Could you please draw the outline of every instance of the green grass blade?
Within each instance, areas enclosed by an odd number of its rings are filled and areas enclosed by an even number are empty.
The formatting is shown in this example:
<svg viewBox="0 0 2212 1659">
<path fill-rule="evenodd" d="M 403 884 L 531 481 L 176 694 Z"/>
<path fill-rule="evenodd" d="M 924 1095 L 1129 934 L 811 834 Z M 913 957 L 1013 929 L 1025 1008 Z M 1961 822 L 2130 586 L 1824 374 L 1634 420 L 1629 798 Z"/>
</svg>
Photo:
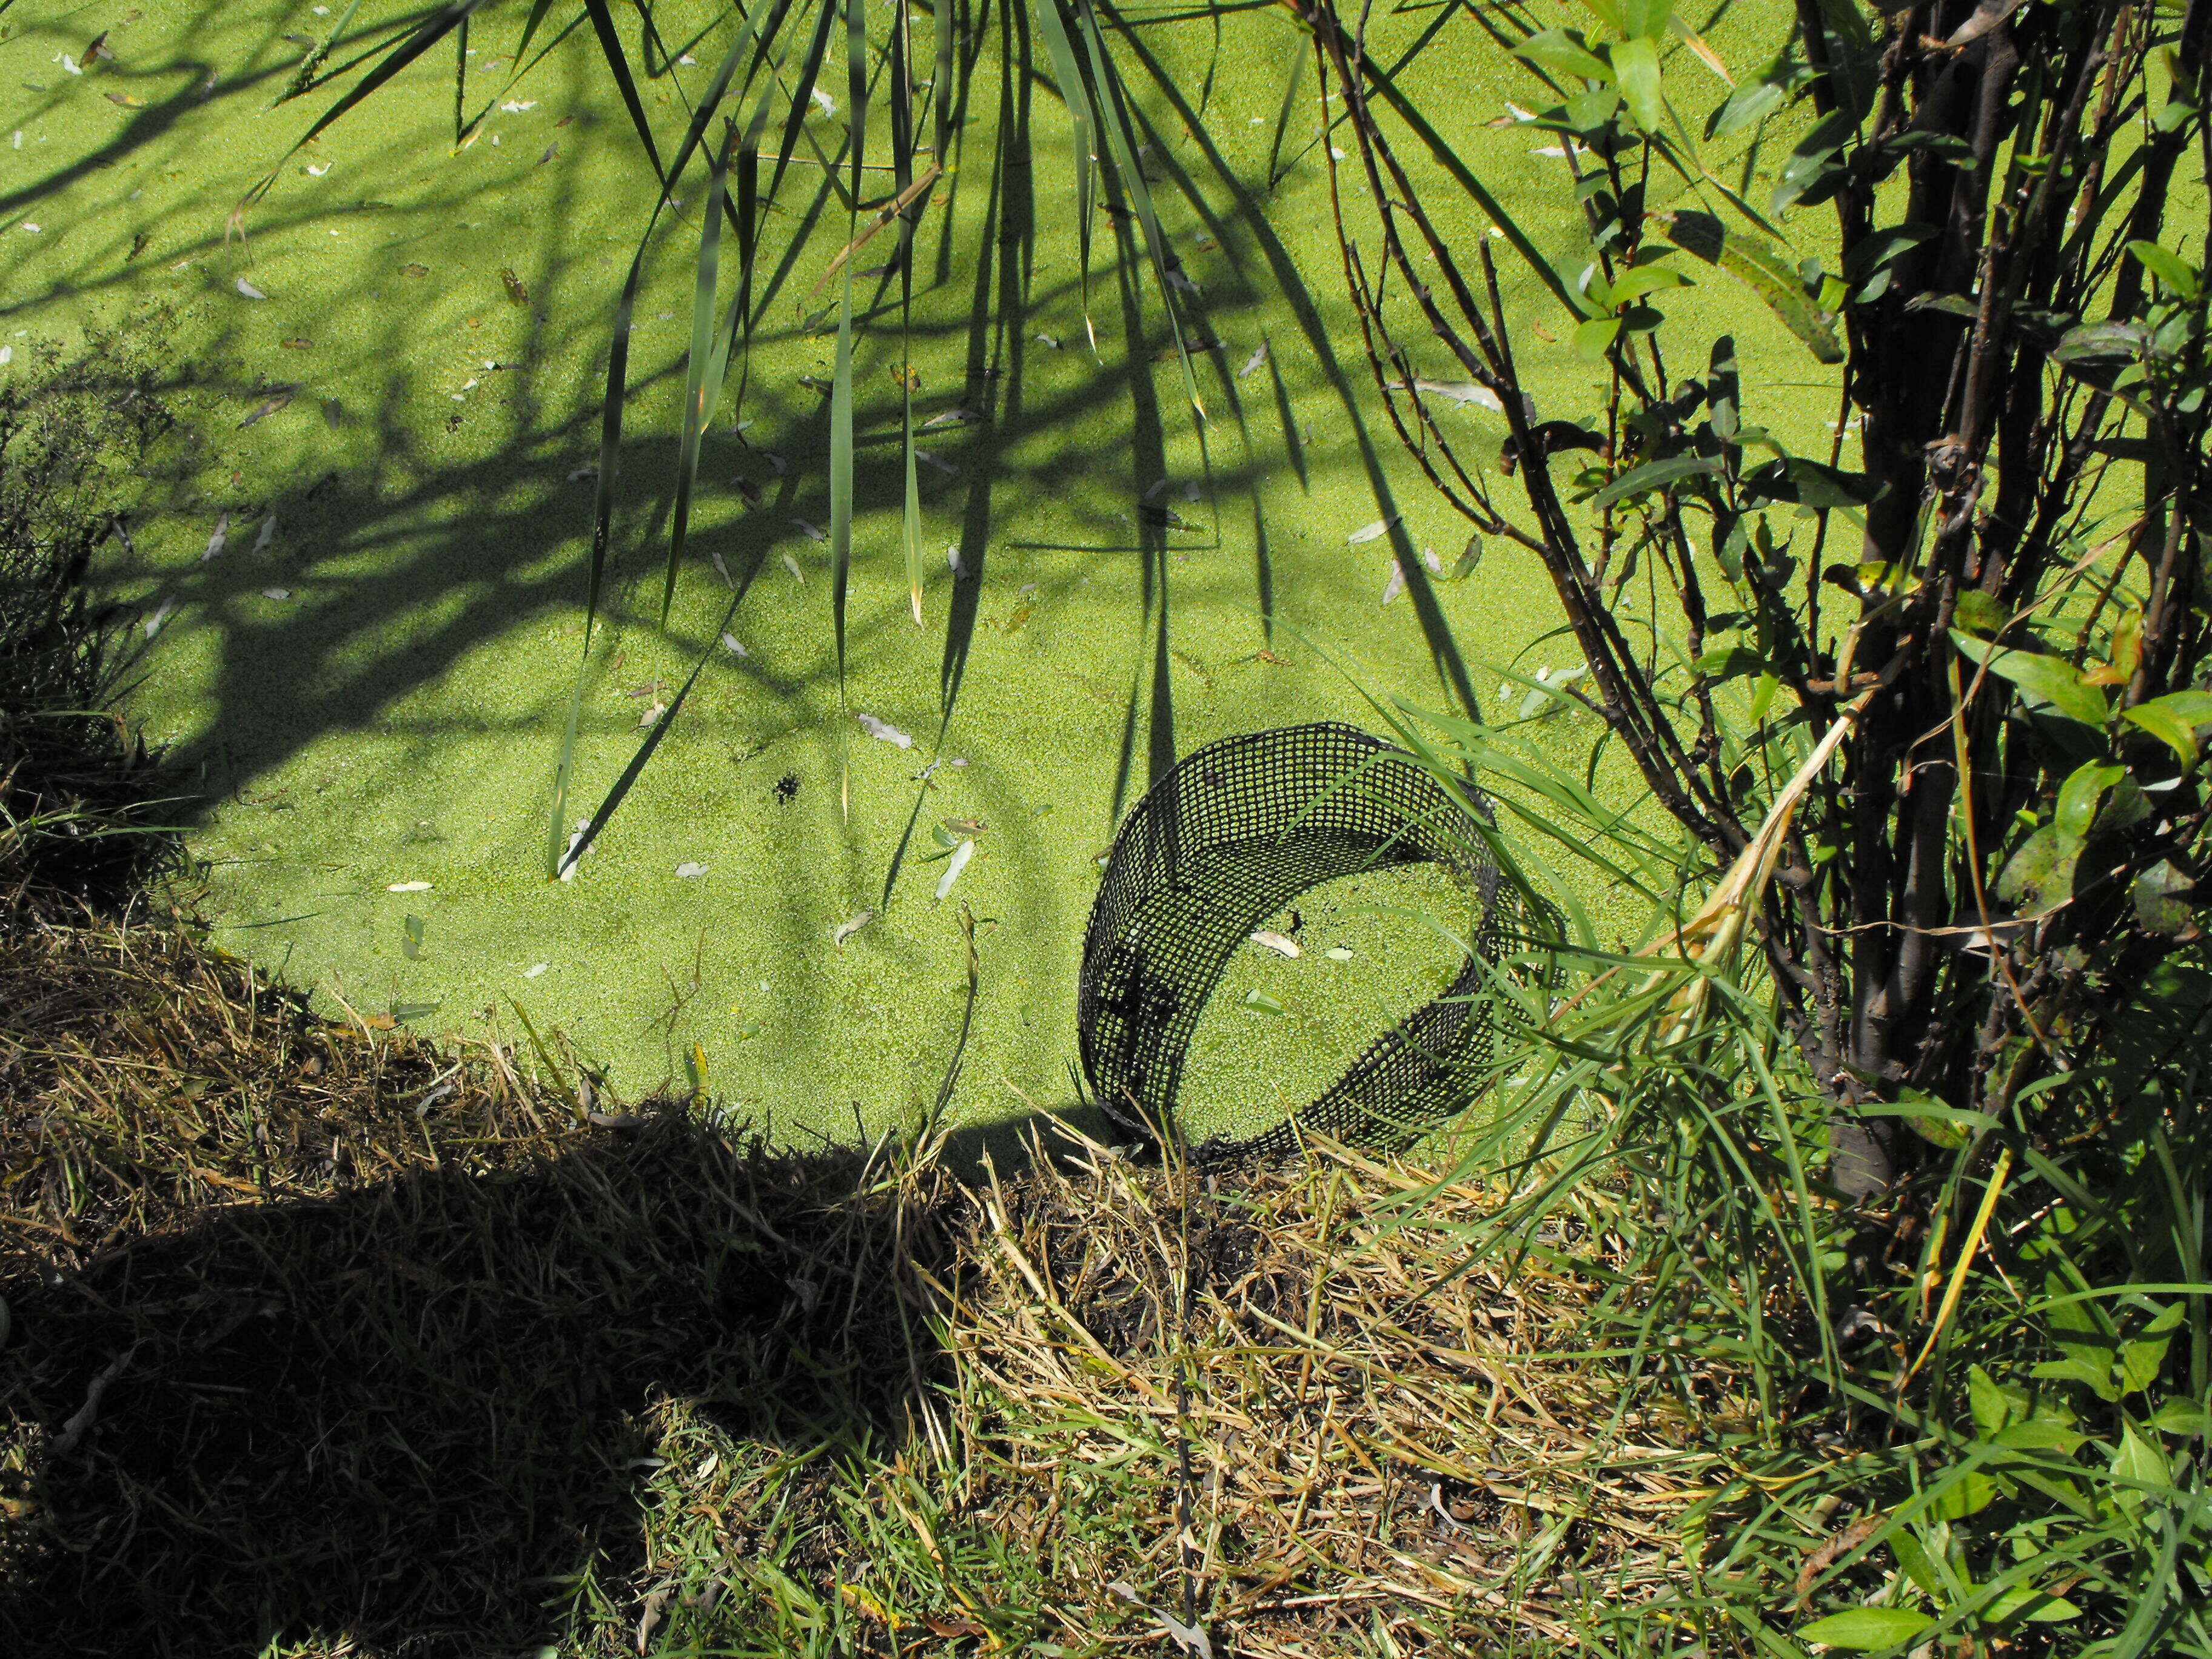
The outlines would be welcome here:
<svg viewBox="0 0 2212 1659">
<path fill-rule="evenodd" d="M 484 0 L 456 0 L 425 21 L 297 138 L 270 171 L 251 188 L 230 216 L 230 228 L 240 228 L 245 210 L 266 195 L 293 155 L 389 81 L 464 21 L 483 4 Z"/>
<path fill-rule="evenodd" d="M 911 204 L 900 213 L 899 269 L 901 289 L 901 334 L 902 446 L 904 482 L 902 542 L 913 618 L 919 628 L 922 623 L 922 541 L 913 424 L 911 329 L 913 244 L 916 212 Z M 913 103 L 911 91 L 909 0 L 898 0 L 892 67 L 892 141 L 897 199 L 906 201 L 913 181 Z M 934 157 L 941 168 L 942 155 Z"/>
<path fill-rule="evenodd" d="M 868 55 L 866 29 L 866 0 L 846 0 L 848 117 L 852 166 L 851 200 L 856 205 L 865 196 L 863 173 L 868 94 Z"/>
<path fill-rule="evenodd" d="M 710 642 L 663 714 L 653 726 L 588 823 L 574 848 L 564 856 L 556 855 L 553 874 L 557 878 L 589 849 L 637 781 L 679 713 L 708 661 L 714 655 L 720 634 L 729 627 L 746 589 L 741 585 L 729 601 L 720 625 L 709 633 Z M 556 818 L 556 835 L 560 820 Z"/>
<path fill-rule="evenodd" d="M 957 0 L 936 0 L 933 18 L 935 31 L 935 65 L 932 91 L 933 119 L 933 153 L 940 166 L 947 165 L 946 153 L 951 142 L 950 121 L 953 104 L 952 93 L 957 40 Z"/>
<path fill-rule="evenodd" d="M 719 282 L 720 245 L 723 224 L 722 204 L 733 128 L 713 161 L 701 227 L 701 244 L 696 266 L 692 325 L 668 555 L 659 624 L 666 628 L 686 535 L 697 472 L 701 438 L 719 395 L 714 302 Z"/>
<path fill-rule="evenodd" d="M 271 109 L 292 98 L 303 94 L 315 83 L 317 75 L 338 41 L 349 29 L 362 4 L 362 0 L 351 0 L 335 24 L 305 58 L 283 90 L 265 107 Z M 541 0 L 541 4 L 550 4 L 551 0 Z"/>
<path fill-rule="evenodd" d="M 568 789 L 582 705 L 587 682 L 589 664 L 587 656 L 579 662 L 576 684 L 565 721 L 563 736 L 558 756 L 552 796 L 545 867 L 548 879 L 557 878 L 561 866 Z"/>
<path fill-rule="evenodd" d="M 600 45 L 601 51 L 659 179 L 662 181 L 664 191 L 673 185 L 674 173 L 664 167 L 632 74 L 626 50 L 621 43 L 605 0 L 586 0 L 586 9 Z"/>
<path fill-rule="evenodd" d="M 454 142 L 458 146 L 466 131 L 464 118 L 468 48 L 469 20 L 464 17 L 454 33 L 456 46 L 453 111 Z"/>
<path fill-rule="evenodd" d="M 1140 222 L 1176 348 L 1187 396 L 1200 428 L 1206 420 L 1181 319 L 1174 282 L 1181 269 L 1162 232 L 1148 186 L 1134 154 L 1135 149 L 1120 83 L 1088 0 L 1075 0 L 1095 86 L 1098 88 L 1102 121 L 1115 172 Z"/>
<path fill-rule="evenodd" d="M 847 708 L 847 614 L 850 563 L 854 468 L 854 425 L 852 368 L 852 278 L 849 267 L 843 276 L 836 359 L 831 391 L 830 475 L 834 628 L 841 717 Z M 849 812 L 849 775 L 841 780 L 841 801 Z M 840 718 L 840 746 L 843 753 L 845 722 Z"/>
<path fill-rule="evenodd" d="M 1089 287 L 1091 230 L 1091 170 L 1094 164 L 1093 120 L 1089 91 L 1080 70 L 1056 0 L 1036 0 L 1036 13 L 1070 121 L 1074 162 L 1073 188 L 1079 246 L 1082 301 L 1087 337 L 1094 356 L 1097 351 L 1095 327 L 1091 320 Z M 945 118 L 943 112 L 946 90 L 939 87 L 940 130 Z M 938 0 L 941 7 L 949 4 L 951 0 Z"/>
<path fill-rule="evenodd" d="M 1302 83 L 1308 59 L 1306 52 L 1301 50 L 1295 52 L 1283 100 L 1273 129 L 1267 167 L 1267 188 L 1271 192 L 1279 180 L 1278 164 L 1283 143 Z"/>
<path fill-rule="evenodd" d="M 802 134 L 809 108 L 811 89 L 816 85 L 827 51 L 830 31 L 839 12 L 831 0 L 822 0 L 817 15 L 815 28 L 794 84 L 796 88 L 782 131 L 776 163 L 765 193 L 766 200 L 772 203 Z"/>
</svg>

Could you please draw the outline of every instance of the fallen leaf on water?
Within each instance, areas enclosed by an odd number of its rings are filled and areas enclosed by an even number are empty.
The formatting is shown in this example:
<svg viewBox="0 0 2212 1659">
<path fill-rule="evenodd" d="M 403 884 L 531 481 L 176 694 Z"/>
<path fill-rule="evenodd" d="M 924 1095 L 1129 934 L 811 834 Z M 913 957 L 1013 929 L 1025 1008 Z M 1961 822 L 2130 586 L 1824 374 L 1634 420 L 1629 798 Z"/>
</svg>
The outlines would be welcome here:
<svg viewBox="0 0 2212 1659">
<path fill-rule="evenodd" d="M 1263 929 L 1254 932 L 1249 937 L 1252 941 L 1276 951 L 1287 957 L 1297 958 L 1303 955 L 1302 948 L 1288 936 L 1274 931 Z"/>
<path fill-rule="evenodd" d="M 719 550 L 710 550 L 710 560 L 720 578 L 734 591 L 735 584 L 730 574 L 726 562 Z"/>
<path fill-rule="evenodd" d="M 972 840 L 963 840 L 951 855 L 946 869 L 936 885 L 934 896 L 940 901 L 945 899 L 974 854 L 976 843 Z"/>
<path fill-rule="evenodd" d="M 319 177 L 325 175 L 330 170 L 331 163 L 325 163 L 319 165 L 307 165 L 303 170 L 308 176 Z"/>
<path fill-rule="evenodd" d="M 840 947 L 851 936 L 874 919 L 873 909 L 863 909 L 836 927 L 833 933 L 833 945 Z"/>
<path fill-rule="evenodd" d="M 804 572 L 798 561 L 787 549 L 781 553 L 781 562 L 787 569 L 795 579 L 803 584 L 805 580 Z"/>
<path fill-rule="evenodd" d="M 957 476 L 961 469 L 955 464 L 948 462 L 927 451 L 917 447 L 914 452 L 915 458 L 948 477 Z"/>
<path fill-rule="evenodd" d="M 217 525 L 210 536 L 202 557 L 202 562 L 210 561 L 222 551 L 226 542 L 229 519 L 228 512 L 224 512 L 219 517 Z"/>
<path fill-rule="evenodd" d="M 1322 953 L 1324 957 L 1330 960 L 1340 963 L 1352 961 L 1354 953 L 1348 949 L 1341 946 L 1332 946 L 1325 950 Z"/>
<path fill-rule="evenodd" d="M 271 587 L 262 590 L 262 597 L 276 601 L 288 600 L 291 596 L 291 590 L 280 587 Z"/>
<path fill-rule="evenodd" d="M 413 880 L 396 883 L 388 884 L 386 890 L 394 893 L 410 893 L 430 890 L 433 884 L 427 881 Z"/>
<path fill-rule="evenodd" d="M 587 465 L 573 469 L 568 475 L 568 482 L 574 482 L 596 477 L 599 470 L 596 465 Z"/>
<path fill-rule="evenodd" d="M 156 607 L 144 620 L 143 626 L 145 637 L 149 640 L 155 635 L 175 609 L 176 601 L 173 596 L 164 596 Z"/>
<path fill-rule="evenodd" d="M 982 820 L 972 818 L 948 818 L 944 821 L 945 827 L 954 833 L 971 836 L 979 835 L 986 830 L 988 826 Z"/>
<path fill-rule="evenodd" d="M 243 418 L 240 423 L 241 430 L 284 409 L 301 389 L 297 383 L 274 387 L 264 402 Z"/>
<path fill-rule="evenodd" d="M 891 744 L 902 750 L 912 748 L 914 738 L 870 714 L 856 711 L 855 719 L 871 736 Z"/>
<path fill-rule="evenodd" d="M 811 539 L 820 544 L 827 539 L 825 532 L 818 526 L 802 518 L 792 517 L 788 521 Z"/>
<path fill-rule="evenodd" d="M 721 635 L 721 643 L 730 653 L 740 659 L 746 659 L 749 654 L 744 647 L 731 633 L 724 632 Z"/>
<path fill-rule="evenodd" d="M 288 349 L 303 351 L 312 349 L 313 343 L 309 339 L 302 337 L 285 340 L 282 343 Z"/>
<path fill-rule="evenodd" d="M 1532 332 L 1540 339 L 1548 343 L 1557 343 L 1557 336 L 1543 324 L 1540 322 L 1531 323 Z"/>
<path fill-rule="evenodd" d="M 273 538 L 276 526 L 276 516 L 272 513 L 264 520 L 252 550 L 258 554 L 266 550 Z"/>
<path fill-rule="evenodd" d="M 110 92 L 103 94 L 108 100 L 122 107 L 132 108 L 143 107 L 144 100 L 133 94 Z"/>
<path fill-rule="evenodd" d="M 650 728 L 667 713 L 667 705 L 656 701 L 641 714 L 638 722 L 638 729 Z"/>
<path fill-rule="evenodd" d="M 964 407 L 942 412 L 922 423 L 922 430 L 944 425 L 975 422 L 983 418 L 976 412 Z"/>
<path fill-rule="evenodd" d="M 523 977 L 529 979 L 534 979 L 542 975 L 549 969 L 550 964 L 540 961 L 524 970 Z"/>
<path fill-rule="evenodd" d="M 1399 515 L 1393 514 L 1389 519 L 1376 520 L 1352 532 L 1346 538 L 1346 545 L 1360 545 L 1380 538 L 1397 522 Z"/>
<path fill-rule="evenodd" d="M 679 878 L 690 879 L 700 878 L 708 872 L 708 866 L 701 863 L 688 861 L 677 865 L 674 874 Z"/>
<path fill-rule="evenodd" d="M 526 307 L 529 302 L 529 295 L 526 286 L 511 268 L 502 268 L 499 274 L 510 301 L 518 307 Z"/>
<path fill-rule="evenodd" d="M 430 274 L 428 269 L 425 264 L 411 262 L 402 265 L 398 269 L 398 275 L 412 277 L 425 277 Z"/>
<path fill-rule="evenodd" d="M 235 280 L 235 289 L 243 296 L 252 300 L 265 301 L 269 296 L 241 276 Z"/>
<path fill-rule="evenodd" d="M 553 160 L 559 153 L 560 146 L 557 141 L 549 145 L 540 157 L 538 165 L 543 165 Z"/>
<path fill-rule="evenodd" d="M 535 107 L 537 100 L 509 100 L 501 104 L 501 108 L 507 112 L 523 112 Z"/>
<path fill-rule="evenodd" d="M 1269 354 L 1269 347 L 1263 341 L 1253 352 L 1248 360 L 1238 372 L 1238 378 L 1244 378 L 1255 372 L 1267 362 Z"/>
</svg>

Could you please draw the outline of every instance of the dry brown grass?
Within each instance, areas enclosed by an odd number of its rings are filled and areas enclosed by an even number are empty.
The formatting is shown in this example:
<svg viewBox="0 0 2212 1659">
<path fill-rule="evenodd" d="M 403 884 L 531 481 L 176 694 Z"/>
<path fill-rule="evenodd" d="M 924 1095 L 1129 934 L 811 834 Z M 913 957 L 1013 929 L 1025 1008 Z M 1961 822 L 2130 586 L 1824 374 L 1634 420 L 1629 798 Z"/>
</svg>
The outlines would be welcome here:
<svg viewBox="0 0 2212 1659">
<path fill-rule="evenodd" d="M 586 1116 L 495 1037 L 456 1050 L 361 1024 L 331 1025 L 177 927 L 22 924 L 0 948 L 0 1287 L 15 1326 L 0 1376 L 0 1648 L 27 1653 L 498 1653 L 557 1639 L 563 1652 L 966 1652 L 1047 1643 L 1066 1652 L 1171 1650 L 1161 1613 L 1204 1627 L 1218 1653 L 1546 1650 L 1574 1644 L 1595 1606 L 1636 1601 L 1668 1577 L 1673 1530 L 1711 1466 L 1682 1420 L 1617 1412 L 1613 1372 L 1577 1352 L 1595 1280 L 1543 1264 L 1455 1275 L 1455 1227 L 1489 1211 L 1498 1194 L 1328 1148 L 1293 1168 L 1198 1170 L 1138 1166 L 1060 1130 L 1020 1173 L 956 1181 L 957 1143 L 779 1153 L 680 1102 Z"/>
</svg>

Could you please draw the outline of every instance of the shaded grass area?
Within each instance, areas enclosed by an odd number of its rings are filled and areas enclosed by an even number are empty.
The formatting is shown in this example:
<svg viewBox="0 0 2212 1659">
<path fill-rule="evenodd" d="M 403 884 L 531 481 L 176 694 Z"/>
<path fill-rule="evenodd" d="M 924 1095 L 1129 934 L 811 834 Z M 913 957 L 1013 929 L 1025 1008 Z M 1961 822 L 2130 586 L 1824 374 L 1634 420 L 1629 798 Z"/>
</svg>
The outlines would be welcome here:
<svg viewBox="0 0 2212 1659">
<path fill-rule="evenodd" d="M 1449 1231 L 1498 1201 L 1479 1182 L 1427 1195 L 1421 1229 L 1401 1228 L 1395 1204 L 1427 1177 L 1336 1152 L 1272 1172 L 1141 1169 L 1066 1130 L 1020 1174 L 955 1180 L 976 1149 L 941 1138 L 771 1156 L 699 1107 L 666 1101 L 586 1116 L 494 1041 L 466 1051 L 325 1020 L 183 930 L 50 921 L 16 927 L 0 954 L 0 1286 L 13 1322 L 0 1396 L 0 1638 L 12 1651 L 191 1653 L 831 1652 L 1165 1650 L 1167 1618 L 1206 1627 L 1221 1653 L 1543 1649 L 1665 1581 L 1668 1528 L 1711 1468 L 1685 1413 L 1616 1417 L 1607 1370 L 1571 1353 L 1595 1280 L 1541 1268 L 1450 1276 Z"/>
</svg>

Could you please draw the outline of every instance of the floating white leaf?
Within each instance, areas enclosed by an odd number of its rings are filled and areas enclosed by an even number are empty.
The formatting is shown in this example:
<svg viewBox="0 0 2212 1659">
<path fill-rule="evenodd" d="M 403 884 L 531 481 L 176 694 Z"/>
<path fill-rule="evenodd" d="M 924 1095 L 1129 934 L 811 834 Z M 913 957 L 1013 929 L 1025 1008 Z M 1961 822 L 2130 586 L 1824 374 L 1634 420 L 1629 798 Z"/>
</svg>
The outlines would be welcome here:
<svg viewBox="0 0 2212 1659">
<path fill-rule="evenodd" d="M 165 595 L 155 609 L 144 620 L 143 626 L 145 637 L 149 640 L 158 633 L 175 608 L 176 601 L 173 595 Z"/>
<path fill-rule="evenodd" d="M 833 933 L 833 945 L 841 947 L 848 939 L 874 919 L 873 909 L 863 909 L 836 927 Z"/>
<path fill-rule="evenodd" d="M 386 890 L 392 893 L 412 893 L 431 890 L 433 884 L 422 880 L 408 880 L 387 884 Z"/>
<path fill-rule="evenodd" d="M 263 597 L 277 601 L 288 600 L 292 595 L 291 590 L 281 587 L 270 587 L 262 590 Z"/>
<path fill-rule="evenodd" d="M 1247 361 L 1238 372 L 1238 378 L 1244 378 L 1255 373 L 1267 362 L 1269 356 L 1269 346 L 1264 341 L 1254 349 Z"/>
<path fill-rule="evenodd" d="M 740 641 L 732 635 L 726 631 L 720 635 L 720 641 L 726 650 L 741 659 L 748 657 L 749 653 Z"/>
<path fill-rule="evenodd" d="M 788 521 L 811 540 L 819 544 L 827 540 L 826 534 L 820 527 L 805 519 L 793 516 Z"/>
<path fill-rule="evenodd" d="M 524 971 L 523 976 L 528 979 L 534 979 L 542 975 L 549 970 L 550 963 L 541 962 L 534 964 Z"/>
<path fill-rule="evenodd" d="M 1322 953 L 1324 957 L 1332 961 L 1341 963 L 1352 961 L 1354 954 L 1349 949 L 1340 946 L 1332 946 L 1325 950 Z"/>
<path fill-rule="evenodd" d="M 674 873 L 678 878 L 693 879 L 702 877 L 708 872 L 709 866 L 699 862 L 687 861 L 677 865 Z"/>
<path fill-rule="evenodd" d="M 228 522 L 228 515 L 227 511 L 219 516 L 218 522 L 207 544 L 201 562 L 210 562 L 222 551 L 226 544 Z"/>
<path fill-rule="evenodd" d="M 1392 526 L 1398 522 L 1398 515 L 1394 514 L 1389 519 L 1376 520 L 1352 532 L 1346 538 L 1346 545 L 1356 546 L 1374 541 L 1386 534 Z"/>
<path fill-rule="evenodd" d="M 1254 932 L 1249 936 L 1252 941 L 1290 958 L 1297 958 L 1303 955 L 1302 948 L 1291 938 L 1278 932 L 1262 929 Z"/>
<path fill-rule="evenodd" d="M 276 518 L 272 513 L 264 520 L 252 551 L 258 554 L 265 550 L 272 540 L 276 526 Z"/>
<path fill-rule="evenodd" d="M 855 719 L 870 735 L 903 750 L 911 748 L 914 741 L 911 736 L 894 727 L 871 714 L 856 711 Z"/>
<path fill-rule="evenodd" d="M 235 280 L 235 288 L 240 294 L 251 300 L 265 301 L 269 296 L 241 276 Z"/>
<path fill-rule="evenodd" d="M 936 885 L 935 896 L 939 901 L 945 899 L 974 854 L 975 842 L 963 838 L 951 854 L 945 870 Z"/>
</svg>

